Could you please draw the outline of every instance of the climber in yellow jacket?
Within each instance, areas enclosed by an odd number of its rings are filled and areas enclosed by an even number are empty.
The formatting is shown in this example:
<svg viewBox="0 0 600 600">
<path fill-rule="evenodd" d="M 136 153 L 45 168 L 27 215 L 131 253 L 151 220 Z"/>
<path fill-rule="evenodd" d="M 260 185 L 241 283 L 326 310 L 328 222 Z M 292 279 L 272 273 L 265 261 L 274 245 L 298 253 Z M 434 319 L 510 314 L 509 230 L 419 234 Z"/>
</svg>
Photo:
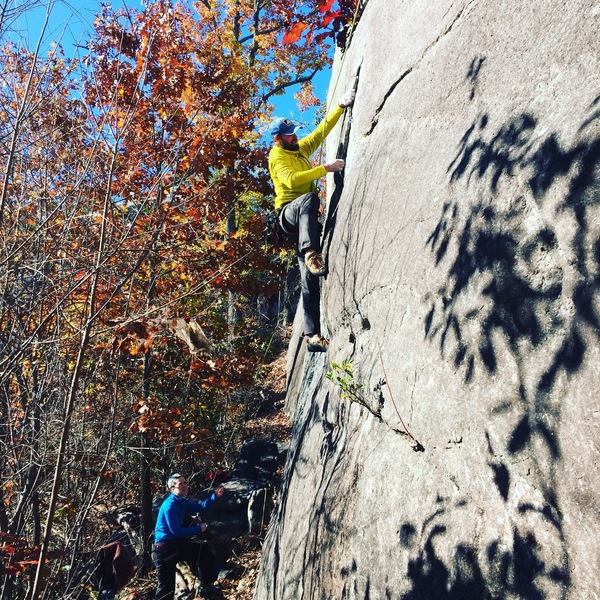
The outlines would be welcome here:
<svg viewBox="0 0 600 600">
<path fill-rule="evenodd" d="M 268 130 L 274 139 L 274 145 L 270 151 L 268 164 L 275 191 L 275 207 L 282 230 L 296 241 L 300 271 L 302 300 L 305 324 L 304 333 L 307 339 L 308 351 L 325 352 L 329 343 L 320 333 L 320 295 L 318 278 L 326 271 L 320 247 L 319 198 L 317 192 L 317 180 L 330 172 L 341 171 L 345 165 L 344 160 L 338 158 L 323 165 L 311 166 L 310 158 L 333 128 L 347 107 L 351 105 L 355 96 L 354 90 L 349 90 L 340 100 L 337 106 L 331 110 L 315 130 L 299 141 L 296 132 L 299 128 L 292 120 L 281 118 L 275 119 Z"/>
</svg>

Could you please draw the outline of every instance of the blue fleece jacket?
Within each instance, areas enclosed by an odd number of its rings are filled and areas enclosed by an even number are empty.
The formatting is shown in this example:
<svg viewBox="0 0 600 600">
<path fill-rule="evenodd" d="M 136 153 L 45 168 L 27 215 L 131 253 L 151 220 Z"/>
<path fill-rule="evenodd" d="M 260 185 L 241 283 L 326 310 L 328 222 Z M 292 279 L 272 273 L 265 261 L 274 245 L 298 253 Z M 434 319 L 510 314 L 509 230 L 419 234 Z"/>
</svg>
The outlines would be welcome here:
<svg viewBox="0 0 600 600">
<path fill-rule="evenodd" d="M 190 537 L 201 533 L 201 528 L 200 524 L 194 525 L 190 527 L 183 527 L 182 524 L 186 514 L 195 514 L 213 504 L 216 498 L 214 492 L 206 501 L 194 502 L 178 496 L 172 493 L 169 496 L 162 504 L 159 511 L 155 528 L 154 537 L 155 543 L 163 541 Z"/>
</svg>

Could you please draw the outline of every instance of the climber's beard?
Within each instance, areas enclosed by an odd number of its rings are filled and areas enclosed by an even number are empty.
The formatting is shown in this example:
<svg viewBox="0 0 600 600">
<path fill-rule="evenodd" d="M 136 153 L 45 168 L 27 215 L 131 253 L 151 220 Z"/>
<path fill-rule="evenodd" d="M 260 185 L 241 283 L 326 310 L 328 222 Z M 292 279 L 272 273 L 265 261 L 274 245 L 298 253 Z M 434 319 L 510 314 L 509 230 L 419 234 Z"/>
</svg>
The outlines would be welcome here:
<svg viewBox="0 0 600 600">
<path fill-rule="evenodd" d="M 279 141 L 280 139 L 280 144 L 283 149 L 293 151 L 299 151 L 299 146 L 298 141 L 296 135 L 292 136 L 280 136 Z M 285 137 L 292 138 L 287 140 L 286 141 Z"/>
</svg>

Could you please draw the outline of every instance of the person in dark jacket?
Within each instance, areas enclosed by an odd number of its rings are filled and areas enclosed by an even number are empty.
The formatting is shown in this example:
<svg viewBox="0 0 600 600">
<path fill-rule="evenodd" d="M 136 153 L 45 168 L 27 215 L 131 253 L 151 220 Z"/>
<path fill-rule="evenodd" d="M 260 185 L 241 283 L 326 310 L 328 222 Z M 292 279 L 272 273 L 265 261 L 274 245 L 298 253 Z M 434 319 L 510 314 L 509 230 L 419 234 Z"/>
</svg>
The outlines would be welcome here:
<svg viewBox="0 0 600 600">
<path fill-rule="evenodd" d="M 200 580 L 199 596 L 208 597 L 219 588 L 213 584 L 217 579 L 219 570 L 214 556 L 206 542 L 191 539 L 207 530 L 207 523 L 195 520 L 188 526 L 184 526 L 184 519 L 189 515 L 196 515 L 216 501 L 223 493 L 223 487 L 218 488 L 206 501 L 194 502 L 187 499 L 188 483 L 183 475 L 177 473 L 170 476 L 167 483 L 167 488 L 170 493 L 160 507 L 155 528 L 152 558 L 157 571 L 158 581 L 155 600 L 173 600 L 175 590 L 176 564 L 185 561 Z"/>
</svg>

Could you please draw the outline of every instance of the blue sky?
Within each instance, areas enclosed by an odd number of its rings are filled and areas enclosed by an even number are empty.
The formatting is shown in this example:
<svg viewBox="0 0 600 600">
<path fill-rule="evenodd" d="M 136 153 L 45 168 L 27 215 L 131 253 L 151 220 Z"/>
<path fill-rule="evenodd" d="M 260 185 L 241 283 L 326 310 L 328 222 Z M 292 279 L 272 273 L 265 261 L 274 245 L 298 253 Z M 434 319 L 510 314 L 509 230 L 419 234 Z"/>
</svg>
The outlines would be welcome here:
<svg viewBox="0 0 600 600">
<path fill-rule="evenodd" d="M 51 42 L 59 42 L 68 56 L 78 55 L 78 45 L 83 45 L 89 31 L 93 28 L 94 19 L 100 8 L 100 0 L 45 0 L 44 5 L 52 4 L 49 21 L 44 36 L 43 50 L 49 48 Z M 11 28 L 17 30 L 22 41 L 28 48 L 36 47 L 46 14 L 46 8 L 39 8 L 25 12 Z M 276 115 L 291 118 L 303 123 L 313 124 L 314 119 L 314 111 L 308 111 L 301 113 L 298 109 L 293 95 L 296 89 L 290 88 L 285 95 L 273 99 L 276 109 Z M 325 103 L 330 77 L 330 70 L 317 74 L 314 80 L 316 95 Z M 141 10 L 142 4 L 141 0 L 116 0 L 111 3 L 114 9 L 119 9 L 125 6 Z"/>
</svg>

